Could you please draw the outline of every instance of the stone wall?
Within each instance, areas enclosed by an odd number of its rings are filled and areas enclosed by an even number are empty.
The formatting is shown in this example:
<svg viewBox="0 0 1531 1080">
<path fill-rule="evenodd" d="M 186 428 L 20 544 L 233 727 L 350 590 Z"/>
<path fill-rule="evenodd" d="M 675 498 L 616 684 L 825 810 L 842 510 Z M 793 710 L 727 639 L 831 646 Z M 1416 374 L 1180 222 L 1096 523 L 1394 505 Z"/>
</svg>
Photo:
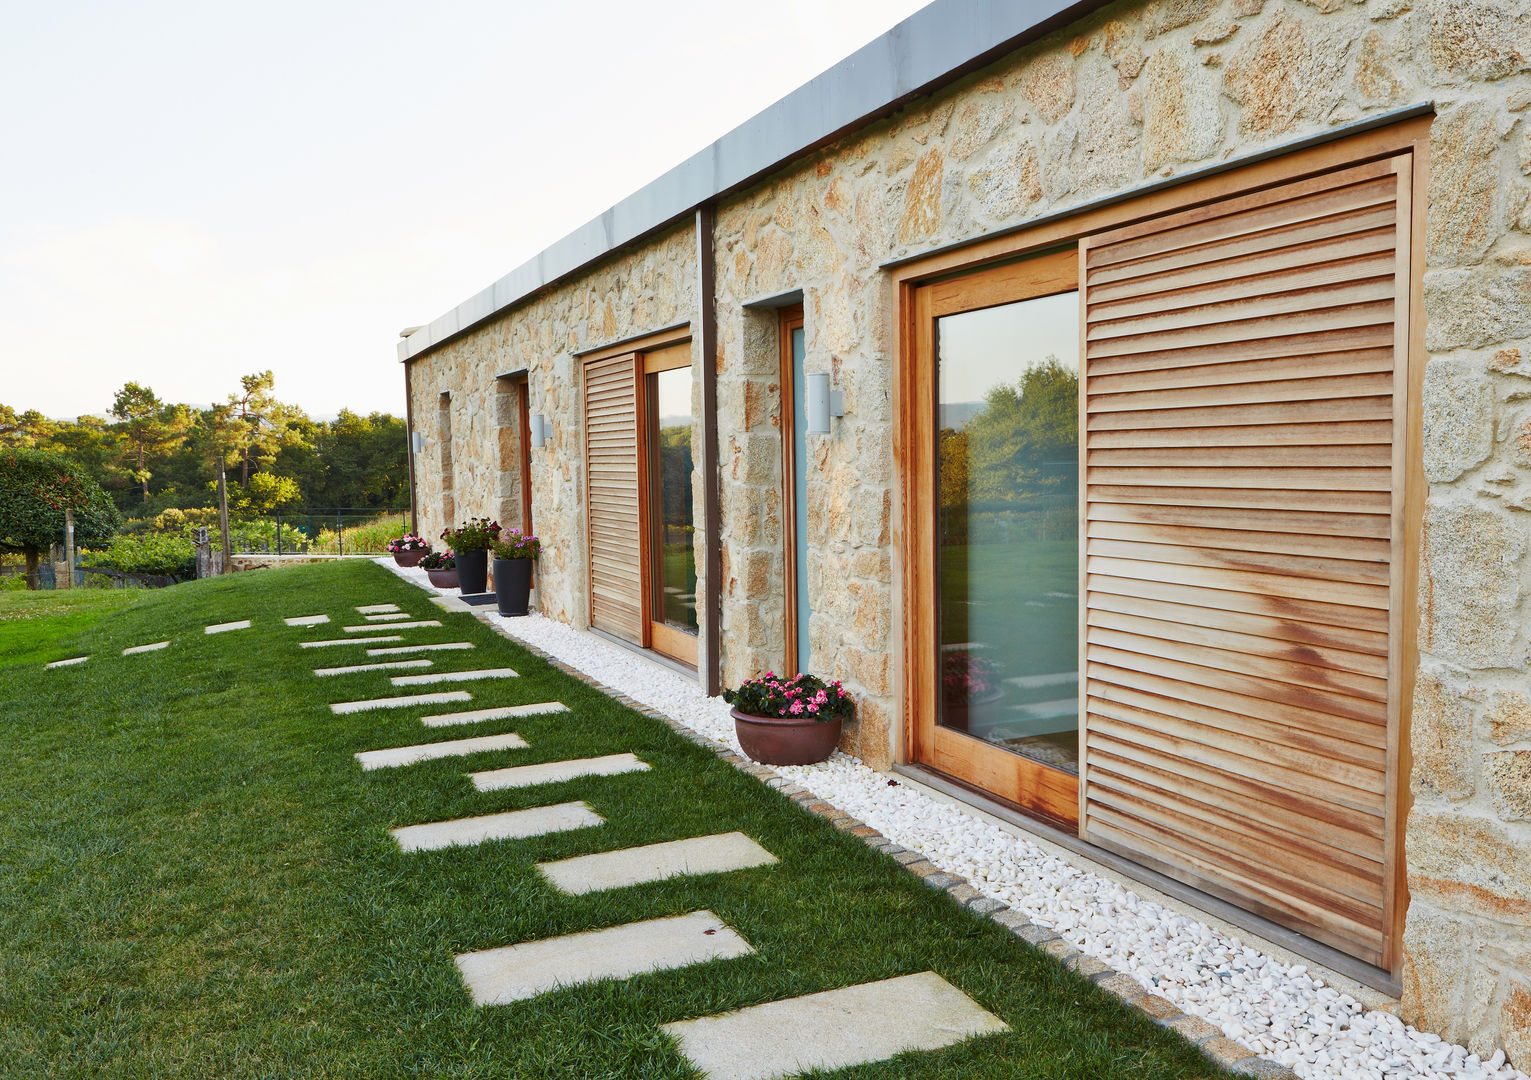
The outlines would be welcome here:
<svg viewBox="0 0 1531 1080">
<path fill-rule="evenodd" d="M 1413 805 L 1405 833 L 1412 905 L 1404 934 L 1404 1015 L 1480 1051 L 1501 1044 L 1523 1065 L 1531 1063 L 1531 609 L 1531 155 L 1531 14 L 1516 0 L 1156 0 L 1116 4 L 808 158 L 720 205 L 716 229 L 722 501 L 724 683 L 779 665 L 783 654 L 779 387 L 775 313 L 747 305 L 795 289 L 804 293 L 807 370 L 832 372 L 848 413 L 827 436 L 809 437 L 808 565 L 814 669 L 845 681 L 863 704 L 845 746 L 879 766 L 898 752 L 891 524 L 893 493 L 889 286 L 879 264 L 1414 104 L 1435 104 L 1425 286 L 1428 325 L 1422 456 L 1429 486 L 1419 602 L 1421 664 L 1411 733 Z M 554 419 L 554 449 L 533 463 L 536 526 L 551 540 L 543 609 L 578 626 L 584 623 L 574 349 L 685 319 L 694 310 L 691 235 L 682 231 L 614 261 L 416 363 L 416 417 L 430 417 L 432 394 L 452 384 L 458 514 L 493 512 L 495 442 L 484 400 L 496 370 L 533 367 L 533 407 Z M 428 468 L 420 483 L 422 510 L 439 504 Z"/>
<path fill-rule="evenodd" d="M 444 502 L 456 520 L 477 516 L 499 518 L 512 506 L 510 522 L 519 520 L 519 438 L 502 440 L 500 425 L 510 407 L 506 385 L 497 375 L 525 368 L 529 372 L 530 411 L 547 417 L 551 430 L 546 447 L 531 451 L 532 518 L 544 550 L 537 569 L 537 599 L 543 613 L 576 626 L 588 625 L 582 476 L 583 440 L 576 353 L 697 319 L 695 230 L 688 225 L 659 236 L 643 248 L 615 257 L 583 276 L 564 282 L 476 331 L 410 362 L 414 415 L 428 445 L 417 458 L 417 496 L 421 534 L 433 540 L 451 521 L 443 513 Z M 442 391 L 449 392 L 449 426 L 437 406 Z M 698 427 L 693 459 L 702 460 Z M 444 429 L 450 455 L 442 452 Z M 453 487 L 443 491 L 444 475 Z"/>
</svg>

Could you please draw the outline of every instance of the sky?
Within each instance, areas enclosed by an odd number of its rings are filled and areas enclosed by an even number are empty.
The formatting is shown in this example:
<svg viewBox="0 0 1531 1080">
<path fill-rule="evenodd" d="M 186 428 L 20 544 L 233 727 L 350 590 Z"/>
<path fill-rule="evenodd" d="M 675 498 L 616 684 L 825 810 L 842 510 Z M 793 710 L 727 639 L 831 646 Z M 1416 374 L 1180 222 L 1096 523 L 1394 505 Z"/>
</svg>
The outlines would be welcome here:
<svg viewBox="0 0 1531 1080">
<path fill-rule="evenodd" d="M 204 405 L 227 398 L 243 374 L 272 369 L 277 396 L 319 417 L 352 410 L 403 413 L 403 378 L 395 350 L 399 330 L 441 314 L 920 8 L 926 0 L 705 0 L 405 3 L 390 0 L 328 0 L 235 5 L 148 0 L 135 4 L 60 1 L 9 6 L 0 50 L 0 299 L 0 403 L 58 418 L 106 412 L 116 389 L 129 380 L 149 385 L 165 400 Z"/>
</svg>

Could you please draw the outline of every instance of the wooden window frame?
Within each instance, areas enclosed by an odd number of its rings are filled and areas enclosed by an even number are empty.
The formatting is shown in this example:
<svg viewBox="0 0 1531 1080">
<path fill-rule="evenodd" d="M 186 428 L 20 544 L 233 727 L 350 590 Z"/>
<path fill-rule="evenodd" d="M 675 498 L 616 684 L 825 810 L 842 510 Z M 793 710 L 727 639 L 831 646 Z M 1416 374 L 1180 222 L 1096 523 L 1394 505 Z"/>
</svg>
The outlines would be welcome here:
<svg viewBox="0 0 1531 1080">
<path fill-rule="evenodd" d="M 931 620 L 910 619 L 918 593 L 918 572 L 934 558 L 934 494 L 909 480 L 913 449 L 935 436 L 921 403 L 932 399 L 934 371 L 921 370 L 921 326 L 929 327 L 929 312 L 916 305 L 924 285 L 1019 260 L 1098 233 L 1342 168 L 1406 153 L 1413 155 L 1408 189 L 1407 316 L 1397 327 L 1396 359 L 1404 371 L 1397 384 L 1407 395 L 1400 408 L 1396 453 L 1405 478 L 1397 521 L 1404 560 L 1393 583 L 1392 627 L 1396 644 L 1388 663 L 1398 689 L 1389 709 L 1388 798 L 1384 836 L 1390 881 L 1384 895 L 1388 931 L 1382 969 L 1397 977 L 1401 954 L 1399 943 L 1408 896 L 1403 854 L 1403 829 L 1410 803 L 1410 709 L 1417 669 L 1419 561 L 1426 486 L 1422 461 L 1422 397 L 1425 362 L 1423 280 L 1431 115 L 1424 115 L 1245 164 L 1231 163 L 1229 169 L 1038 224 L 1031 229 L 980 240 L 890 269 L 894 437 L 894 621 L 901 639 L 894 651 L 894 690 L 901 722 L 895 726 L 904 743 L 893 747 L 895 760 L 914 761 L 926 749 L 918 743 L 917 688 L 935 685 L 936 643 L 930 633 Z M 1085 607 L 1081 601 L 1081 638 Z"/>
<path fill-rule="evenodd" d="M 690 635 L 653 617 L 658 607 L 658 598 L 653 595 L 654 576 L 653 553 L 654 532 L 662 516 L 658 501 L 660 494 L 650 481 L 644 506 L 646 542 L 649 548 L 645 584 L 649 647 L 670 658 L 693 668 L 697 667 L 699 648 L 699 635 Z M 666 371 L 692 368 L 691 339 L 687 338 L 641 353 L 642 367 L 640 406 L 643 416 L 640 444 L 645 469 L 652 471 L 657 463 L 651 456 L 647 436 L 651 403 L 647 382 L 650 377 Z"/>
<path fill-rule="evenodd" d="M 782 457 L 781 514 L 783 559 L 784 635 L 783 673 L 790 676 L 798 673 L 798 575 L 803 571 L 797 564 L 796 492 L 795 488 L 796 460 L 795 366 L 792 351 L 792 332 L 805 327 L 804 310 L 800 304 L 781 309 L 778 326 L 780 366 L 779 392 Z"/>
</svg>

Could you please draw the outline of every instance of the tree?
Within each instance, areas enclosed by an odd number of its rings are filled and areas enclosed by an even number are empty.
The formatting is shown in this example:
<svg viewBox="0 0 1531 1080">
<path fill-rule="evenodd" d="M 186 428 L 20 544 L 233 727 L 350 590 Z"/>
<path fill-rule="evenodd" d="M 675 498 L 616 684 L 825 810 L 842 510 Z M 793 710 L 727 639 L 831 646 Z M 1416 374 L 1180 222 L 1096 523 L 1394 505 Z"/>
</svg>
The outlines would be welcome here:
<svg viewBox="0 0 1531 1080">
<path fill-rule="evenodd" d="M 238 453 L 241 463 L 241 487 L 249 487 L 252 459 L 261 465 L 270 466 L 282 448 L 301 439 L 295 425 L 303 415 L 300 409 L 280 403 L 273 394 L 274 374 L 269 370 L 241 377 L 241 392 L 230 396 L 228 406 L 231 413 L 247 430 L 239 441 Z"/>
<path fill-rule="evenodd" d="M 37 589 L 40 552 L 64 538 L 66 508 L 74 511 L 76 543 L 82 545 L 105 542 L 119 530 L 122 518 L 108 496 L 80 467 L 57 454 L 29 449 L 0 449 L 0 552 L 23 554 L 26 559 L 28 588 Z"/>
<path fill-rule="evenodd" d="M 111 411 L 113 416 L 117 417 L 126 436 L 125 453 L 130 464 L 129 475 L 141 486 L 143 502 L 147 503 L 150 497 L 149 480 L 153 474 L 149 467 L 151 462 L 167 455 L 184 441 L 190 424 L 190 411 L 185 405 L 165 405 L 150 388 L 129 381 L 116 393 Z"/>
<path fill-rule="evenodd" d="M 13 447 L 32 448 L 49 439 L 59 426 L 36 410 L 29 410 L 18 414 L 14 408 L 0 404 L 0 447 Z"/>
<path fill-rule="evenodd" d="M 241 491 L 237 491 L 231 502 L 236 509 L 253 511 L 260 514 L 298 505 L 301 501 L 301 492 L 298 482 L 288 477 L 280 477 L 267 472 L 258 472 L 251 475 L 248 486 Z"/>
</svg>

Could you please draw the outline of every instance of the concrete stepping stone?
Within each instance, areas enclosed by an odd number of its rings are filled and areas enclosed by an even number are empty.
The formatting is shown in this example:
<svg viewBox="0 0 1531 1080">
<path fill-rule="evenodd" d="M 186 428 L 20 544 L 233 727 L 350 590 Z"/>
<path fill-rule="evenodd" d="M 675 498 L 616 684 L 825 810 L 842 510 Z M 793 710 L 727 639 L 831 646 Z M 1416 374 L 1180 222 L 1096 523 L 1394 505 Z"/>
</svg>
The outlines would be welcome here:
<svg viewBox="0 0 1531 1080">
<path fill-rule="evenodd" d="M 329 616 L 325 614 L 285 618 L 284 622 L 287 626 L 296 627 L 320 625 L 330 621 Z"/>
<path fill-rule="evenodd" d="M 133 655 L 156 651 L 166 648 L 170 643 L 169 639 L 158 642 L 122 649 L 122 655 Z"/>
<path fill-rule="evenodd" d="M 351 633 L 385 631 L 393 631 L 418 628 L 439 627 L 443 624 L 438 620 L 420 620 L 420 621 L 385 623 L 369 623 L 358 625 L 350 625 L 343 627 L 344 632 Z"/>
<path fill-rule="evenodd" d="M 494 679 L 519 678 L 518 673 L 513 669 L 507 668 L 480 669 L 463 671 L 439 672 L 424 675 L 396 676 L 391 678 L 392 685 L 399 687 L 449 682 L 472 681 L 482 679 Z"/>
<path fill-rule="evenodd" d="M 422 723 L 429 727 L 438 727 L 541 714 L 569 711 L 567 706 L 560 702 L 541 702 L 516 706 L 493 708 L 428 716 L 422 718 Z"/>
<path fill-rule="evenodd" d="M 937 1050 L 975 1036 L 1006 1031 L 1007 1025 L 938 975 L 930 971 L 767 1003 L 713 1016 L 662 1025 L 661 1029 L 676 1039 L 683 1054 L 710 1080 L 770 1080 L 814 1069 L 834 1069 L 885 1060 L 907 1050 Z"/>
<path fill-rule="evenodd" d="M 713 913 L 705 910 L 459 955 L 455 959 L 475 1005 L 486 1006 L 524 1000 L 561 987 L 610 978 L 619 979 L 643 973 L 674 969 L 708 961 L 749 955 L 755 952 L 746 940 Z"/>
<path fill-rule="evenodd" d="M 370 645 L 378 642 L 397 641 L 404 640 L 402 635 L 321 640 L 300 642 L 300 647 L 305 648 L 326 647 L 340 645 Z"/>
<path fill-rule="evenodd" d="M 470 774 L 469 778 L 479 792 L 484 792 L 549 783 L 585 776 L 604 776 L 649 770 L 650 766 L 629 752 L 597 757 L 518 766 Z"/>
<path fill-rule="evenodd" d="M 379 603 L 381 604 L 362 605 L 355 608 L 356 611 L 364 615 L 391 612 L 396 612 L 400 610 L 399 604 L 394 603 Z"/>
<path fill-rule="evenodd" d="M 529 745 L 516 733 L 501 734 L 357 753 L 354 755 L 364 770 L 397 767 L 440 758 L 465 755 L 496 750 L 525 748 Z"/>
<path fill-rule="evenodd" d="M 247 619 L 231 622 L 209 625 L 205 627 L 205 634 L 215 634 L 251 628 L 251 621 Z"/>
<path fill-rule="evenodd" d="M 395 613 L 365 615 L 364 618 L 367 622 L 384 622 L 404 620 L 412 618 L 409 614 L 404 612 L 393 612 Z"/>
<path fill-rule="evenodd" d="M 367 656 L 374 656 L 400 654 L 412 652 L 472 649 L 476 646 L 472 642 L 451 642 L 446 643 L 411 645 L 377 649 L 367 649 Z M 351 639 L 363 643 L 370 643 L 371 639 Z"/>
<path fill-rule="evenodd" d="M 88 655 L 59 660 L 45 664 L 45 668 L 50 669 L 74 665 L 86 662 L 90 657 Z"/>
<path fill-rule="evenodd" d="M 436 850 L 458 846 L 469 846 L 492 840 L 527 838 L 597 826 L 605 821 L 581 800 L 528 809 L 396 828 L 389 831 L 404 852 Z"/>
<path fill-rule="evenodd" d="M 684 875 L 697 875 L 776 864 L 777 858 L 742 832 L 730 832 L 628 848 L 537 864 L 537 868 L 560 891 L 574 895 L 656 881 Z"/>
<path fill-rule="evenodd" d="M 333 713 L 346 714 L 381 708 L 399 708 L 448 702 L 471 700 L 471 694 L 465 691 L 440 692 L 344 702 L 330 704 Z"/>
<path fill-rule="evenodd" d="M 432 665 L 429 659 L 417 659 L 365 664 L 360 664 L 314 669 L 314 675 L 319 676 L 330 676 L 371 671 L 424 667 Z"/>
</svg>

